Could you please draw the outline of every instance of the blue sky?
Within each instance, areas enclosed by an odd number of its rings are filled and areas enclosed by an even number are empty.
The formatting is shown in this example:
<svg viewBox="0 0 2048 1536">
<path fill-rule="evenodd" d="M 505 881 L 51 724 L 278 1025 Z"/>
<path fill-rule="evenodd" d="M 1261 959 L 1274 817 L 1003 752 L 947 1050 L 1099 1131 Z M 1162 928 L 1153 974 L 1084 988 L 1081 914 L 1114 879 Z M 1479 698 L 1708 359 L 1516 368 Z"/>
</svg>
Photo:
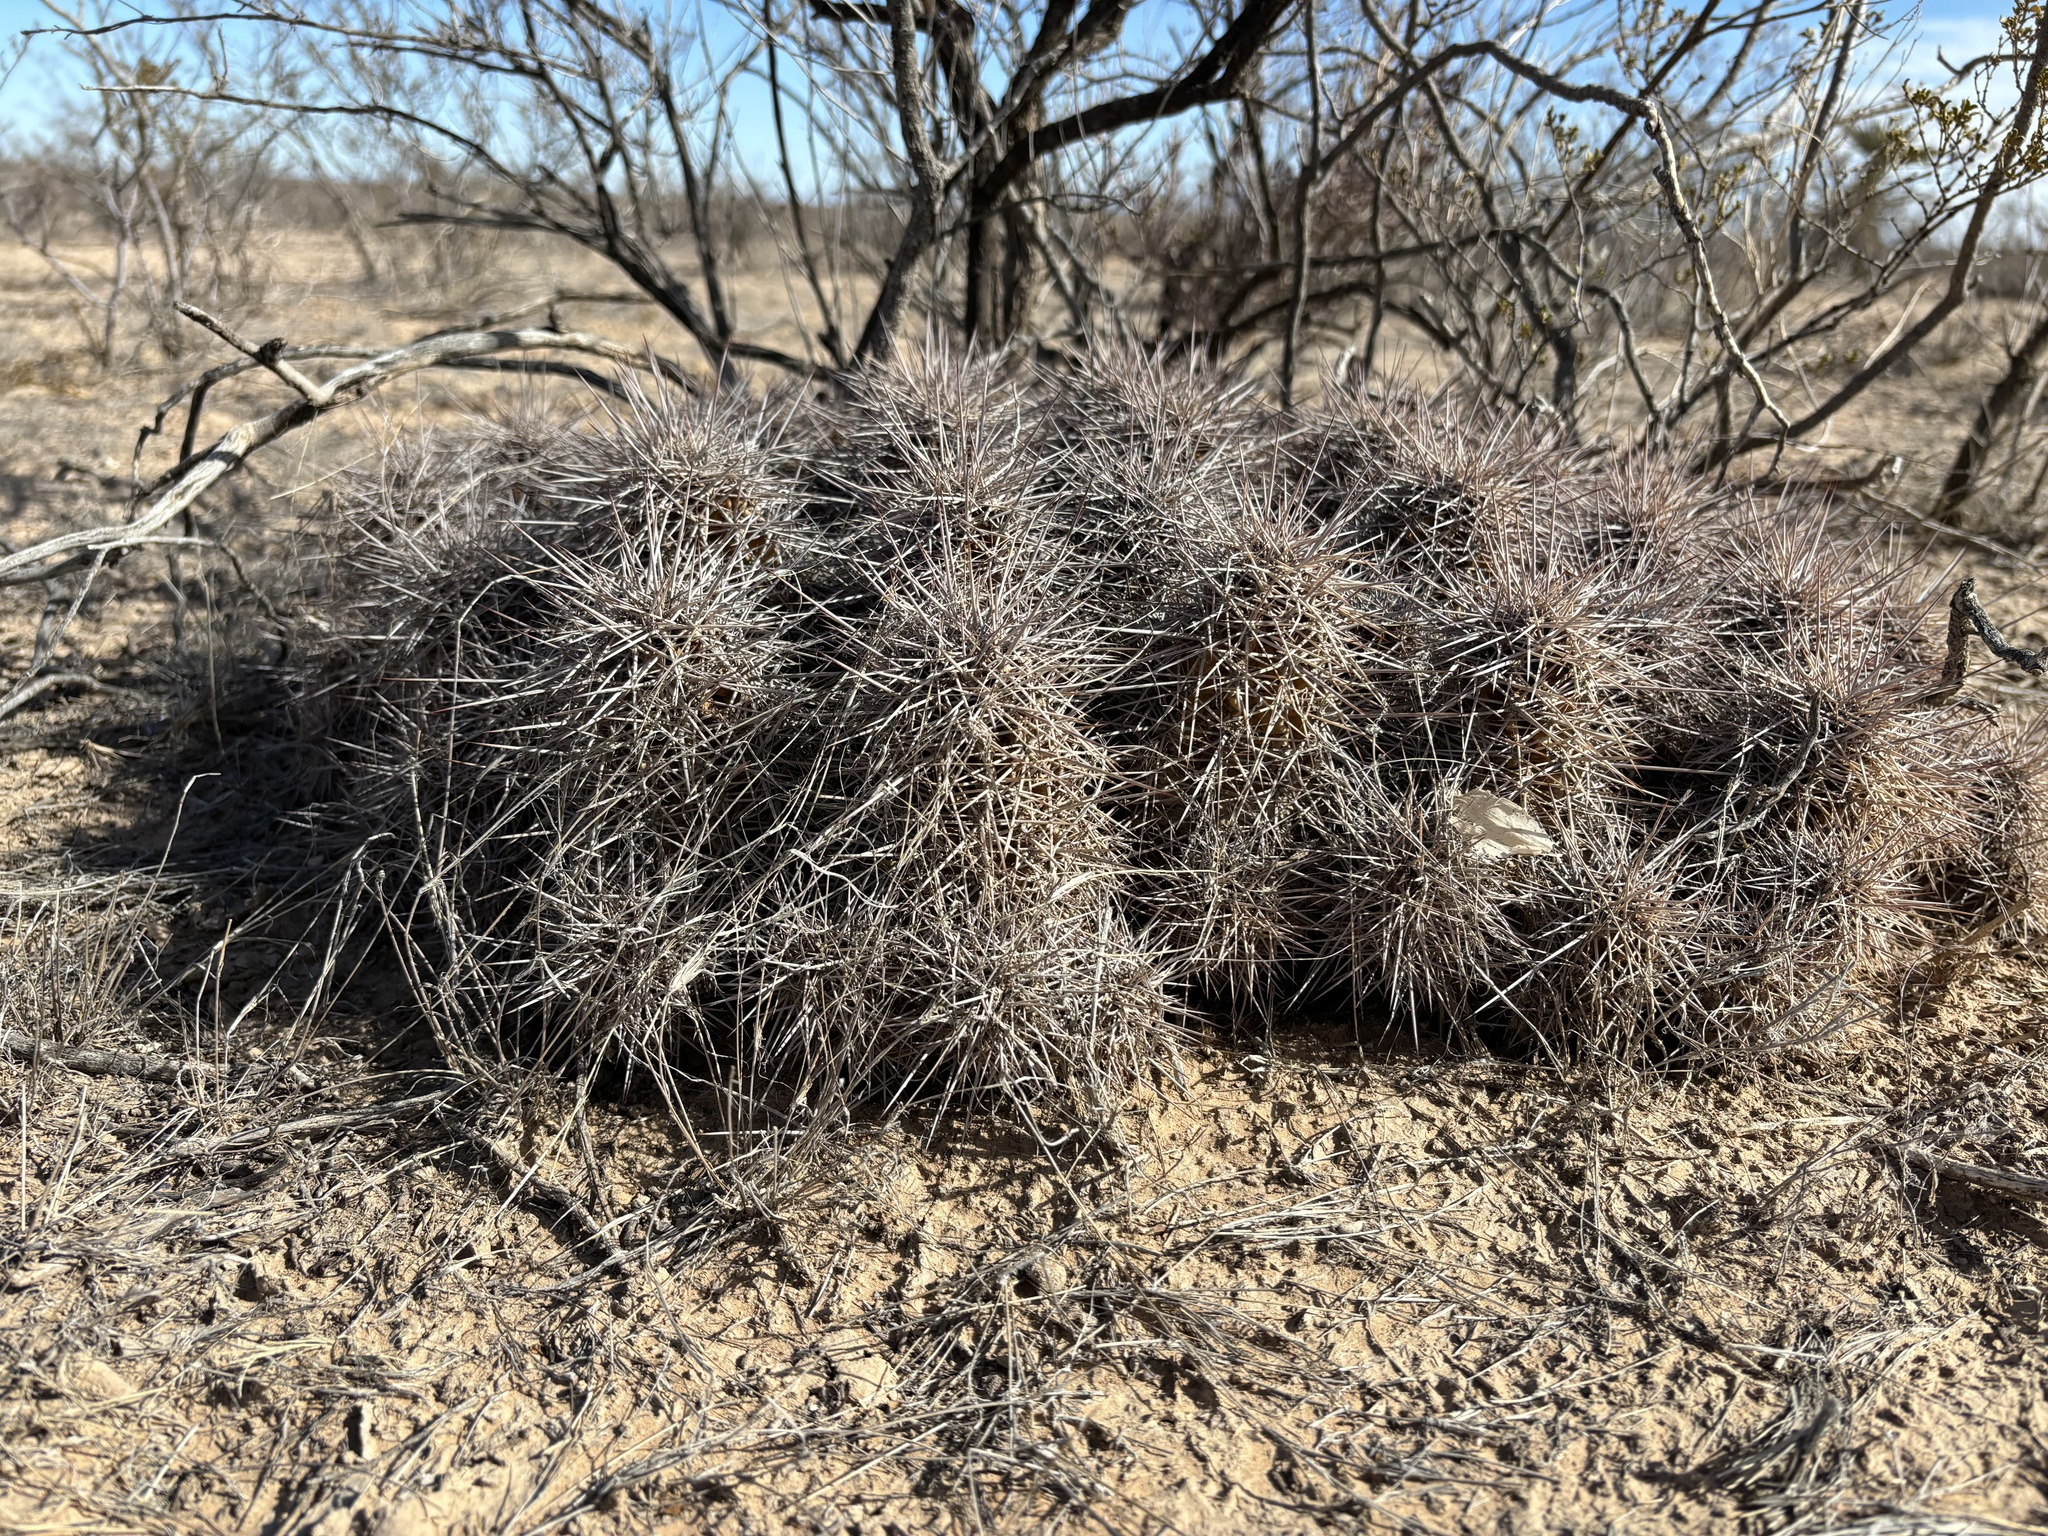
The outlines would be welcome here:
<svg viewBox="0 0 2048 1536">
<path fill-rule="evenodd" d="M 1972 0 L 1928 0 L 1922 7 L 1916 30 L 1919 34 L 1913 64 L 1934 67 L 1937 48 L 1955 62 L 1992 50 L 1999 40 L 1999 22 L 2011 6 Z M 0 0 L 1 8 L 18 0 Z M 1880 9 L 1889 11 L 1895 8 L 1880 5 Z"/>
<path fill-rule="evenodd" d="M 1910 72 L 1923 75 L 1935 70 L 1937 48 L 1954 61 L 1990 50 L 1998 39 L 1998 22 L 2008 7 L 1999 0 L 1925 0 L 1915 21 L 1907 21 L 1907 30 L 1917 34 L 1905 61 Z M 63 92 L 77 88 L 54 39 L 38 39 L 25 59 L 0 88 L 0 131 L 10 136 L 35 130 L 57 106 Z M 24 29 L 50 24 L 49 14 L 37 0 L 0 0 L 0 63 L 13 56 L 15 40 Z M 1904 4 L 1883 5 L 1877 7 L 1897 23 L 1912 14 Z"/>
</svg>

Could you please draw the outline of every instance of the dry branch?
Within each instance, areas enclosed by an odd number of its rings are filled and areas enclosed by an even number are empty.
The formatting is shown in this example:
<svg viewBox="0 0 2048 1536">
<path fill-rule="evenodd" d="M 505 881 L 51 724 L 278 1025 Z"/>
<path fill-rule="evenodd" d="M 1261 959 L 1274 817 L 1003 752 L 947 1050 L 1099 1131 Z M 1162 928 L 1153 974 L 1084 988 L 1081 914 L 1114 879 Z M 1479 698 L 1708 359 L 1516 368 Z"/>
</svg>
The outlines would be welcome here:
<svg viewBox="0 0 2048 1536">
<path fill-rule="evenodd" d="M 357 1130 L 397 1122 L 412 1114 L 430 1112 L 464 1089 L 461 1085 L 403 1099 L 335 1111 L 275 1124 L 258 1124 L 236 1132 L 184 1140 L 149 1152 L 147 1162 L 151 1166 L 241 1149 L 268 1146 L 296 1136 L 319 1134 L 339 1130 Z"/>
<path fill-rule="evenodd" d="M 501 1148 L 493 1138 L 464 1119 L 452 1119 L 449 1127 L 469 1146 L 482 1155 L 508 1186 L 508 1199 L 539 1205 L 567 1221 L 576 1231 L 580 1242 L 594 1248 L 601 1257 L 598 1269 L 616 1268 L 628 1259 L 612 1235 L 611 1229 L 591 1212 L 585 1203 L 568 1188 L 542 1175 L 538 1164 L 525 1166 Z"/>
<path fill-rule="evenodd" d="M 855 351 L 856 360 L 871 360 L 894 336 L 912 269 L 935 238 L 949 169 L 940 162 L 926 127 L 920 62 L 916 45 L 917 25 L 908 0 L 888 0 L 891 62 L 904 149 L 913 179 L 911 206 L 897 248 L 886 269 L 879 292 Z"/>
<path fill-rule="evenodd" d="M 317 385 L 309 382 L 301 397 L 263 416 L 244 421 L 224 434 L 208 449 L 175 465 L 143 492 L 155 499 L 128 522 L 74 531 L 0 557 L 0 587 L 46 581 L 100 558 L 111 558 L 155 534 L 263 447 L 340 407 L 355 403 L 393 380 L 436 367 L 456 366 L 473 359 L 524 350 L 562 351 L 597 357 L 624 367 L 656 369 L 648 355 L 591 333 L 520 330 L 448 332 L 386 351 Z M 669 368 L 657 368 L 665 376 L 687 383 Z M 281 362 L 285 348 L 278 346 L 271 362 Z"/>
<path fill-rule="evenodd" d="M 1973 290 L 2002 203 L 2048 171 L 2038 114 L 2048 32 L 2022 7 L 2004 53 L 1970 62 L 1945 93 L 1890 91 L 1863 0 L 1839 0 L 1812 30 L 1769 0 L 1706 7 L 1677 29 L 1657 6 L 1627 3 L 1610 17 L 1559 22 L 1528 0 L 1484 21 L 1463 6 L 1398 16 L 1378 5 L 1303 16 L 1306 50 L 1281 43 L 1294 0 L 1185 5 L 1172 26 L 1134 28 L 1131 0 L 1050 0 L 988 14 L 953 1 L 833 0 L 759 8 L 749 50 L 700 49 L 689 24 L 604 0 L 543 0 L 448 31 L 426 11 L 261 3 L 244 14 L 306 70 L 241 82 L 107 86 L 139 104 L 164 96 L 286 119 L 301 136 L 322 124 L 377 123 L 417 168 L 427 203 L 398 221 L 546 233 L 597 253 L 690 335 L 725 382 L 746 362 L 805 376 L 813 358 L 739 338 L 714 188 L 748 179 L 735 164 L 728 112 L 735 82 L 765 64 L 783 187 L 781 218 L 810 297 L 791 287 L 792 318 L 823 341 L 837 377 L 916 326 L 992 347 L 1020 341 L 1079 354 L 1147 312 L 1159 339 L 1191 353 L 1244 360 L 1277 353 L 1281 393 L 1328 342 L 1371 372 L 1393 317 L 1487 399 L 1551 416 L 1569 438 L 1593 426 L 1592 384 L 1604 373 L 1633 391 L 1629 414 L 1599 429 L 1611 443 L 1671 444 L 1700 412 L 1714 414 L 1705 467 L 1811 435 L 1947 322 Z M 1820 383 L 1816 362 L 1929 268 L 1947 268 L 1939 301 L 1906 319 L 1848 379 L 1817 388 L 1794 419 L 1770 391 L 1773 372 Z M 1208 175 L 1188 180 L 1172 168 L 1190 131 L 1209 137 Z M 2028 61 L 2015 99 L 1992 109 L 1987 72 Z M 1037 302 L 1047 281 L 1065 297 L 1072 332 L 1057 335 Z M 508 108 L 497 121 L 455 110 L 475 86 Z M 815 184 L 800 194 L 793 161 L 810 142 Z M 1630 59 L 1629 89 L 1606 83 L 1615 57 Z M 131 18 L 136 26 L 191 25 L 167 12 Z M 1200 127 L 1151 131 L 1200 112 Z M 671 256 L 687 239 L 694 271 Z"/>
<path fill-rule="evenodd" d="M 1966 677 L 1968 640 L 1973 630 L 1992 654 L 2033 674 L 2041 674 L 2048 665 L 2048 650 L 2032 650 L 2009 643 L 1975 596 L 1976 577 L 1967 577 L 1959 581 L 1951 597 L 1944 664 L 1940 687 L 1929 697 L 1938 703 L 1956 696 Z"/>
<path fill-rule="evenodd" d="M 134 696 L 137 691 L 111 684 L 85 673 L 64 672 L 60 673 L 43 673 L 30 676 L 0 698 L 0 720 L 5 720 L 45 693 L 64 687 L 79 687 L 99 694 L 119 696 Z"/>
<path fill-rule="evenodd" d="M 1928 515 L 1937 523 L 1951 521 L 1976 492 L 1981 474 L 1998 435 L 2021 402 L 2036 394 L 2043 356 L 2048 354 L 2048 313 L 2039 318 L 2011 354 L 2007 369 L 1980 405 L 1969 432 L 1960 445 Z"/>
<path fill-rule="evenodd" d="M 2048 1203 L 2048 1179 L 1963 1162 L 1940 1155 L 1924 1147 L 1907 1144 L 1895 1149 L 1905 1162 L 1941 1179 L 1952 1180 L 2016 1199 Z"/>
<path fill-rule="evenodd" d="M 31 1065 L 51 1063 L 88 1075 L 115 1076 L 155 1082 L 176 1084 L 220 1074 L 222 1067 L 217 1063 L 60 1045 L 16 1031 L 0 1029 L 0 1056 Z"/>
<path fill-rule="evenodd" d="M 601 359 L 615 367 L 646 370 L 687 387 L 691 381 L 676 367 L 650 350 L 637 351 L 595 334 L 544 329 L 480 329 L 439 333 L 375 354 L 317 384 L 292 364 L 290 358 L 348 356 L 349 348 L 292 348 L 281 338 L 251 344 L 220 320 L 187 303 L 176 308 L 243 354 L 246 361 L 213 369 L 163 403 L 137 438 L 136 456 L 182 397 L 191 400 L 180 461 L 135 494 L 148 503 L 125 522 L 73 531 L 0 556 L 0 587 L 47 583 L 81 568 L 86 574 L 70 605 L 73 616 L 97 572 L 135 548 L 164 541 L 160 532 L 263 447 L 339 408 L 354 403 L 394 380 L 432 368 L 486 368 L 504 364 L 506 352 L 563 352 Z M 200 412 L 211 385 L 253 366 L 266 368 L 295 391 L 297 399 L 265 415 L 238 423 L 201 454 L 190 451 Z M 63 625 L 39 638 L 36 654 L 25 674 L 0 699 L 0 720 L 63 682 L 106 692 L 122 691 L 84 674 L 41 675 Z M 585 376 L 586 371 L 544 359 L 533 366 Z M 603 378 L 586 379 L 603 388 Z"/>
</svg>

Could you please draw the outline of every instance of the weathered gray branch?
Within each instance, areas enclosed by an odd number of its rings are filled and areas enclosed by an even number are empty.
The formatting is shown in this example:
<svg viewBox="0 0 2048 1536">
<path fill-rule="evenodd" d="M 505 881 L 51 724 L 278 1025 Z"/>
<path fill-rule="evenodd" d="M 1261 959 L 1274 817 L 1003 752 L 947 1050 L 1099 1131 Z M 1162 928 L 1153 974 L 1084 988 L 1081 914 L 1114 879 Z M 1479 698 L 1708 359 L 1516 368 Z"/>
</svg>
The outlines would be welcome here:
<svg viewBox="0 0 2048 1536">
<path fill-rule="evenodd" d="M 150 502 L 130 520 L 62 534 L 0 558 L 0 587 L 45 581 L 148 540 L 266 445 L 338 408 L 355 402 L 393 380 L 434 367 L 459 366 L 473 359 L 514 351 L 549 350 L 599 357 L 620 366 L 647 369 L 654 366 L 646 354 L 594 334 L 536 329 L 449 332 L 391 349 L 316 384 L 306 380 L 308 392 L 272 412 L 237 424 L 202 453 L 187 457 L 143 491 Z"/>
<path fill-rule="evenodd" d="M 888 9 L 896 103 L 912 184 L 908 218 L 855 351 L 856 361 L 872 358 L 893 334 L 907 292 L 910 271 L 935 239 L 948 171 L 939 159 L 926 126 L 924 94 L 916 42 L 917 24 L 909 0 L 889 0 Z"/>
<path fill-rule="evenodd" d="M 216 1063 L 89 1048 L 63 1046 L 17 1031 L 0 1029 L 0 1057 L 29 1064 L 52 1063 L 84 1074 L 122 1077 L 172 1084 L 218 1074 L 221 1069 Z"/>
<path fill-rule="evenodd" d="M 1981 403 L 1969 434 L 1961 443 L 1929 515 L 1937 522 L 1949 521 L 1972 496 L 1998 433 L 2017 407 L 2034 393 L 2039 382 L 2042 357 L 2048 354 L 2048 313 L 2042 314 L 2013 353 L 2006 372 Z"/>
<path fill-rule="evenodd" d="M 1963 1162 L 1942 1156 L 1917 1145 L 1902 1145 L 1896 1149 L 1903 1161 L 1941 1179 L 1967 1184 L 2013 1198 L 2048 1203 L 2048 1179 Z"/>
</svg>

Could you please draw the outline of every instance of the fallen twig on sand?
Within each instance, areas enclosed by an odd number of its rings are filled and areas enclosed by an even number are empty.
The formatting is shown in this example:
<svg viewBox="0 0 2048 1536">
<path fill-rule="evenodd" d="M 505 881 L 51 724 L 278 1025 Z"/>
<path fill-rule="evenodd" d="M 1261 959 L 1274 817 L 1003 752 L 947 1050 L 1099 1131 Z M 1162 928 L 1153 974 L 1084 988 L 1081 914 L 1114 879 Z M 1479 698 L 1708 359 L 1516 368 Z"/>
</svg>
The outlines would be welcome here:
<svg viewBox="0 0 2048 1536">
<path fill-rule="evenodd" d="M 199 1077 L 217 1076 L 223 1069 L 219 1063 L 59 1045 L 14 1030 L 0 1030 L 0 1056 L 30 1064 L 53 1063 L 81 1073 L 102 1076 L 117 1076 L 173 1084 Z"/>
<path fill-rule="evenodd" d="M 65 686 L 80 687 L 92 692 L 117 696 L 140 697 L 140 691 L 106 683 L 88 674 L 72 672 L 39 674 L 26 679 L 0 699 L 0 720 L 6 719 L 46 692 Z"/>
<path fill-rule="evenodd" d="M 429 1110 L 464 1089 L 459 1085 L 393 1102 L 366 1105 L 277 1124 L 261 1124 L 223 1135 L 197 1138 L 175 1143 L 152 1154 L 150 1161 L 158 1164 L 273 1143 L 295 1136 L 342 1129 L 360 1129 L 397 1120 L 410 1112 Z"/>
<path fill-rule="evenodd" d="M 627 1257 L 607 1228 L 572 1191 L 544 1177 L 536 1166 L 526 1168 L 504 1151 L 489 1136 L 466 1123 L 457 1123 L 451 1127 L 465 1143 L 482 1154 L 509 1185 L 512 1200 L 524 1199 L 551 1208 L 575 1228 L 581 1241 L 596 1249 L 604 1257 L 600 1269 L 618 1267 Z"/>
<path fill-rule="evenodd" d="M 337 408 L 355 402 L 392 380 L 431 368 L 510 351 L 548 349 L 581 353 L 630 367 L 649 368 L 646 355 L 591 333 L 519 329 L 447 332 L 387 351 L 316 384 L 285 361 L 285 348 L 276 341 L 249 348 L 252 356 L 270 356 L 271 366 L 300 396 L 275 411 L 237 424 L 202 453 L 186 457 L 145 488 L 141 495 L 155 499 L 128 522 L 72 531 L 0 558 L 0 585 L 19 585 L 47 580 L 124 549 L 156 532 L 193 504 L 206 490 L 239 468 L 254 452 Z M 226 335 L 226 328 L 207 318 L 208 328 Z"/>
<path fill-rule="evenodd" d="M 2048 1202 L 2048 1179 L 1967 1163 L 1941 1156 L 1924 1147 L 1907 1144 L 1894 1149 L 1904 1162 L 1936 1177 L 1966 1184 L 2021 1200 Z"/>
</svg>

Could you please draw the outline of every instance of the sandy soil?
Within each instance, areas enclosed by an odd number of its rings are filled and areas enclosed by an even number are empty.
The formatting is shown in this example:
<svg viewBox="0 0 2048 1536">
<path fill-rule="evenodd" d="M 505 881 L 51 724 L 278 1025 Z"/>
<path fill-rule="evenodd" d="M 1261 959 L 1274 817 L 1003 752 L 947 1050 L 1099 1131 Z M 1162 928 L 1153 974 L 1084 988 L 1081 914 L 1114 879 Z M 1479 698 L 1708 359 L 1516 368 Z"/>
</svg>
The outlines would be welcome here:
<svg viewBox="0 0 2048 1536">
<path fill-rule="evenodd" d="M 282 689 L 302 554 L 321 539 L 321 483 L 389 432 L 449 416 L 503 381 L 428 379 L 307 437 L 205 513 L 196 545 L 130 559 L 99 582 L 63 641 L 62 665 L 121 693 L 60 690 L 0 726 L 0 1028 L 202 1068 L 170 1080 L 0 1060 L 0 1529 L 23 1531 L 1012 1531 L 2016 1531 L 2048 1528 L 2048 1205 L 1985 1187 L 1973 1167 L 2048 1178 L 2047 971 L 1988 942 L 1929 964 L 1963 973 L 1951 998 L 1724 1075 L 1570 1078 L 1471 1041 L 1415 1040 L 1300 1020 L 1266 1040 L 1200 1039 L 1100 1138 L 942 1120 L 869 1128 L 834 1166 L 711 1178 L 687 1141 L 717 1128 L 691 1105 L 679 1121 L 632 1087 L 588 1101 L 535 1084 L 516 1115 L 450 1083 L 408 1022 L 403 977 L 372 939 L 307 930 L 303 880 L 320 864 Z M 0 339 L 0 478 L 10 542 L 106 515 L 94 474 L 125 474 L 136 425 L 194 362 L 96 376 L 76 355 L 60 293 L 14 255 L 0 264 L 12 329 Z M 604 275 L 501 247 L 492 268 L 403 304 L 376 301 L 288 240 L 248 327 L 334 341 L 399 337 Z M 1850 468 L 1883 450 L 1937 467 L 1994 356 L 1957 343 L 1939 381 L 1892 379 L 1825 451 Z M 1936 579 L 1965 560 L 2021 635 L 2034 633 L 2031 566 L 1910 530 Z M 4 676 L 27 662 L 45 595 L 31 589 L 0 607 Z M 593 304 L 574 319 L 636 341 L 647 312 Z M 306 1008 L 330 953 L 355 970 L 333 1007 Z M 1980 686 L 2028 708 L 2034 685 L 2015 671 Z M 253 381 L 209 408 L 222 424 L 265 394 Z"/>
</svg>

